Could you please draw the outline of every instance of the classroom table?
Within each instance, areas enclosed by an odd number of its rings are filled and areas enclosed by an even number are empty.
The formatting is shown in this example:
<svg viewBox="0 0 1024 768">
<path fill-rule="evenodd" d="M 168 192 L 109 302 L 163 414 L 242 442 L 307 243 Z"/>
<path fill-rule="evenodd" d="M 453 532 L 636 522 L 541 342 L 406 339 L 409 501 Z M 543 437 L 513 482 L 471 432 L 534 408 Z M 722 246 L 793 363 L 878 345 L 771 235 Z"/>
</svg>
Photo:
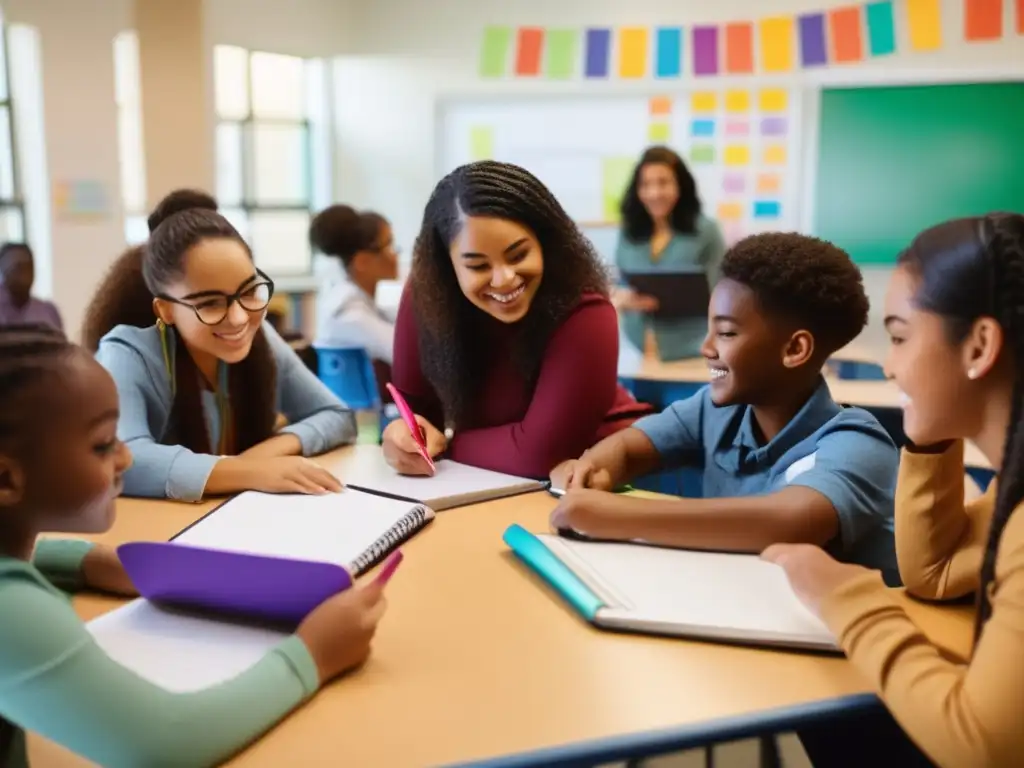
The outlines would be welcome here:
<svg viewBox="0 0 1024 768">
<path fill-rule="evenodd" d="M 541 492 L 445 511 L 403 547 L 407 557 L 388 586 L 389 606 L 374 643 L 372 658 L 362 669 L 327 688 L 262 739 L 227 764 L 233 766 L 415 766 L 465 764 L 510 766 L 601 763 L 785 730 L 807 722 L 879 705 L 859 673 L 842 657 L 767 650 L 604 632 L 592 628 L 509 554 L 500 537 L 511 522 L 542 532 L 557 500 Z M 112 545 L 132 540 L 165 540 L 215 506 L 122 499 L 113 530 L 96 538 Z M 929 606 L 901 597 L 927 634 L 952 653 L 967 657 L 972 621 L 966 608 Z M 66 768 L 87 763 L 34 734 L 29 739 L 32 768 Z M 76 597 L 75 608 L 86 621 L 118 606 L 122 600 L 95 596 Z M 355 451 L 380 450 L 375 446 L 360 446 L 331 453 L 319 460 L 342 478 Z"/>
</svg>

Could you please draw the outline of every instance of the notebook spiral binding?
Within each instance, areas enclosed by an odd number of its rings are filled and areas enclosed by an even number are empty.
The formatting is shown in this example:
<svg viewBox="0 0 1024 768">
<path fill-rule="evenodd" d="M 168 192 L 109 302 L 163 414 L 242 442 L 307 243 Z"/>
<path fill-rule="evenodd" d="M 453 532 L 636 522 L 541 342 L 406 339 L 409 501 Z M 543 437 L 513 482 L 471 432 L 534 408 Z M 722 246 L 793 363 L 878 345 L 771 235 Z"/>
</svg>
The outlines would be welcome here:
<svg viewBox="0 0 1024 768">
<path fill-rule="evenodd" d="M 351 564 L 351 571 L 353 575 L 359 575 L 375 565 L 382 560 L 395 548 L 410 538 L 433 518 L 433 514 L 425 505 L 416 505 Z"/>
</svg>

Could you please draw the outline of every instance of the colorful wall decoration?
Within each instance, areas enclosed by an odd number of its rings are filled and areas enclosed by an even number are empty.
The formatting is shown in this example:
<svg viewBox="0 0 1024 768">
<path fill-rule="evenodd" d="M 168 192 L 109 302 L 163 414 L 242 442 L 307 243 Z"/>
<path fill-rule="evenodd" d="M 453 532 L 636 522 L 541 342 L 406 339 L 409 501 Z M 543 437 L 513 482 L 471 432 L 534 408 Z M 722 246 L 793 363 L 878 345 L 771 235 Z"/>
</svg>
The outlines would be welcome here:
<svg viewBox="0 0 1024 768">
<path fill-rule="evenodd" d="M 797 15 L 780 15 L 747 21 L 730 21 L 715 25 L 601 28 L 586 29 L 491 26 L 484 30 L 478 71 L 483 78 L 610 79 L 673 78 L 747 74 L 779 74 L 820 67 L 852 64 L 902 51 L 925 52 L 936 50 L 955 37 L 974 43 L 999 40 L 1008 35 L 1024 35 L 1024 0 L 963 0 L 962 29 L 944 21 L 941 0 L 871 0 L 831 10 Z M 1004 3 L 1012 3 L 1015 22 L 1009 30 L 1004 23 Z"/>
</svg>

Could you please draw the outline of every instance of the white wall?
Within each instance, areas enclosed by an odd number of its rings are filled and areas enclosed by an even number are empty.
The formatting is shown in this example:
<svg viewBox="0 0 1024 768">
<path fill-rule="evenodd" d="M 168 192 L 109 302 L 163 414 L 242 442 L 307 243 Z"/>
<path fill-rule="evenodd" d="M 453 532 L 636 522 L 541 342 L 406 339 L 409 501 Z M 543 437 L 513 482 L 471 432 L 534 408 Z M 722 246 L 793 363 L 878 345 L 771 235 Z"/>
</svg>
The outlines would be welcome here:
<svg viewBox="0 0 1024 768">
<path fill-rule="evenodd" d="M 357 205 L 375 208 L 392 219 L 398 241 L 408 250 L 418 229 L 425 202 L 436 181 L 436 104 L 443 98 L 479 94 L 642 91 L 664 81 L 608 82 L 481 81 L 476 74 L 481 31 L 486 24 L 557 26 L 690 24 L 762 17 L 772 13 L 799 13 L 848 5 L 848 0 L 721 0 L 713 4 L 686 0 L 447 0 L 376 0 L 359 4 L 353 12 L 355 29 L 350 55 L 337 58 L 335 66 L 337 148 L 336 163 L 338 197 Z M 905 51 L 855 67 L 843 67 L 843 78 L 863 74 L 872 80 L 933 72 L 963 76 L 964 72 L 1016 68 L 1024 77 L 1024 37 L 1011 37 L 997 43 L 966 44 L 961 38 L 962 0 L 944 0 L 946 46 L 938 52 L 922 54 Z M 871 270 L 865 275 L 874 311 L 873 329 L 865 340 L 872 348 L 882 344 L 878 318 L 889 270 Z M 1006 28 L 1012 29 L 1009 3 Z"/>
</svg>

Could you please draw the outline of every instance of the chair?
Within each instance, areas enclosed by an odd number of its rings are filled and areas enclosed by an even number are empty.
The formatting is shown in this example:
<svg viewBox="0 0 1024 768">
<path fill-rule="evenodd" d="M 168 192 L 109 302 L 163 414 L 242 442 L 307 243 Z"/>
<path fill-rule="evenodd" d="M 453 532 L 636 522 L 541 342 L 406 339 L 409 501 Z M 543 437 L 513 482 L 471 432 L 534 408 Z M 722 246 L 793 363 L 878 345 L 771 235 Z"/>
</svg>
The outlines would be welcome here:
<svg viewBox="0 0 1024 768">
<path fill-rule="evenodd" d="M 885 380 L 886 378 L 883 367 L 876 363 L 853 360 L 833 359 L 828 364 L 839 379 L 848 380 Z"/>
<path fill-rule="evenodd" d="M 392 403 L 382 404 L 374 365 L 366 351 L 361 347 L 324 347 L 316 346 L 318 377 L 335 395 L 355 411 L 372 411 L 377 415 L 378 443 L 387 424 L 398 416 L 397 409 Z"/>
</svg>

